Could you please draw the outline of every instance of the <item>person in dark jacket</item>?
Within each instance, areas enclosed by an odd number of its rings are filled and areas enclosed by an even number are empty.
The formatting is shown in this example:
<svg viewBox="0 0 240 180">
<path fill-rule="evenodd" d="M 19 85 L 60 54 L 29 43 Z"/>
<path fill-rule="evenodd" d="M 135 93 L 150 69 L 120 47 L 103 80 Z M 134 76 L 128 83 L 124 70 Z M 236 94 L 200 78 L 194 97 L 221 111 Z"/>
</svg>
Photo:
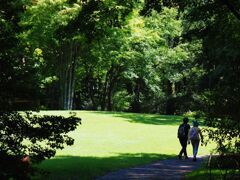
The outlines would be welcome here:
<svg viewBox="0 0 240 180">
<path fill-rule="evenodd" d="M 189 123 L 188 125 L 189 119 L 186 117 L 183 118 L 183 123 L 179 125 L 178 131 L 178 135 L 179 141 L 181 145 L 182 148 L 181 149 L 178 156 L 179 159 L 182 159 L 182 154 L 184 154 L 185 159 L 188 159 L 187 153 L 187 149 L 188 135 L 190 127 Z"/>
</svg>

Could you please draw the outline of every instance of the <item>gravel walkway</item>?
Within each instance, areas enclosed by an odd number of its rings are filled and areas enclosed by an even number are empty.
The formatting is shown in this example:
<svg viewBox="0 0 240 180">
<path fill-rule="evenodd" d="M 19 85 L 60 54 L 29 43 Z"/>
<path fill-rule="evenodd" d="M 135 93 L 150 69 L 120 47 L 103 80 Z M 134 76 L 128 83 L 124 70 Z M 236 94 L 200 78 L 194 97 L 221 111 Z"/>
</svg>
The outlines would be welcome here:
<svg viewBox="0 0 240 180">
<path fill-rule="evenodd" d="M 173 180 L 184 179 L 184 175 L 198 168 L 203 161 L 206 156 L 204 157 L 199 157 L 197 161 L 198 162 L 194 162 L 193 163 L 192 158 L 180 160 L 178 159 L 172 159 L 159 161 L 152 164 L 137 167 L 126 169 L 122 169 L 118 171 L 110 173 L 102 177 L 95 179 L 98 180 L 129 180 L 133 179 L 144 180 L 169 179 Z"/>
</svg>

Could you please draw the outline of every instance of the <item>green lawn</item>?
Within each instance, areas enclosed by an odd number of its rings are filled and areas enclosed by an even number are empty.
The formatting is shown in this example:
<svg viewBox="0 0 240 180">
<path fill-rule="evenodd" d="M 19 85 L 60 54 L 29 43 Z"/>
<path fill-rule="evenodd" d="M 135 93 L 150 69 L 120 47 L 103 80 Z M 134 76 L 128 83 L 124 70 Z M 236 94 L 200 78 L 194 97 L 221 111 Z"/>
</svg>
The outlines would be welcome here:
<svg viewBox="0 0 240 180">
<path fill-rule="evenodd" d="M 172 116 L 145 114 L 123 113 L 95 112 L 91 111 L 75 111 L 78 116 L 82 118 L 82 124 L 74 132 L 69 133 L 75 140 L 74 145 L 58 151 L 56 157 L 45 161 L 39 166 L 51 172 L 50 179 L 92 179 L 98 176 L 104 175 L 107 172 L 121 168 L 129 167 L 141 164 L 144 164 L 158 160 L 174 157 L 178 154 L 180 147 L 178 140 L 176 137 L 178 125 L 182 122 L 182 117 L 178 116 Z M 42 111 L 41 114 L 62 115 L 67 116 L 69 111 Z M 209 149 L 212 147 L 200 147 L 199 154 L 209 154 Z M 188 146 L 189 155 L 191 155 L 191 147 Z"/>
</svg>

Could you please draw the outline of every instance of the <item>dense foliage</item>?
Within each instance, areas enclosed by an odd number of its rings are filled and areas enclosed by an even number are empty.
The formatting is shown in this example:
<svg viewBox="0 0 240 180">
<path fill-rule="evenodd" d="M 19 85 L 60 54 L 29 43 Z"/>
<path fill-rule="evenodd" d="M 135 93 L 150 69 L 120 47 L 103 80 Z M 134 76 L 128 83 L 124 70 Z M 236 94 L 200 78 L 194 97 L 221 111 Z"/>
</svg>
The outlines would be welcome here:
<svg viewBox="0 0 240 180">
<path fill-rule="evenodd" d="M 25 56 L 22 50 L 23 47 L 20 45 L 20 41 L 18 40 L 17 35 L 21 31 L 18 22 L 20 21 L 20 17 L 24 10 L 24 6 L 22 1 L 1 1 L 0 12 L 0 85 L 0 109 L 5 110 L 10 108 L 16 108 L 17 104 L 18 103 L 22 105 L 22 108 L 30 108 L 23 105 L 25 104 L 19 101 L 23 100 L 31 102 L 33 109 L 35 106 L 38 94 L 37 86 L 33 83 L 36 79 L 35 68 L 32 63 L 26 60 Z"/>
<path fill-rule="evenodd" d="M 63 149 L 65 145 L 73 145 L 74 139 L 70 137 L 66 134 L 70 131 L 74 130 L 81 121 L 81 119 L 71 116 L 67 118 L 60 116 L 43 116 L 35 115 L 32 113 L 21 113 L 13 112 L 9 113 L 5 112 L 0 114 L 0 134 L 1 132 L 0 141 L 1 141 L 0 148 L 0 175 L 1 179 L 7 179 L 11 178 L 18 179 L 26 179 L 30 174 L 34 173 L 31 165 L 35 163 L 38 163 L 45 159 L 52 158 L 55 154 L 57 149 Z M 26 162 L 24 164 L 23 158 L 27 156 L 30 158 L 30 162 Z M 25 164 L 27 163 L 32 163 L 30 164 Z"/>
<path fill-rule="evenodd" d="M 197 60 L 199 65 L 203 67 L 205 73 L 199 83 L 200 90 L 199 94 L 205 107 L 203 109 L 207 116 L 206 125 L 216 128 L 209 130 L 209 138 L 218 143 L 218 151 L 223 153 L 231 151 L 238 152 L 240 151 L 240 123 L 239 119 L 240 115 L 240 96 L 239 98 L 240 90 L 239 78 L 240 68 L 240 54 L 237 48 L 239 45 L 240 39 L 238 34 L 240 26 L 239 9 L 240 4 L 230 0 L 226 0 L 222 1 L 194 1 L 196 4 L 186 3 L 184 9 L 191 9 L 191 11 L 187 10 L 185 15 L 187 20 L 192 24 L 188 31 L 189 32 L 188 37 L 194 37 L 203 39 L 203 46 L 201 59 Z"/>
<path fill-rule="evenodd" d="M 93 109 L 144 112 L 154 112 L 170 114 L 180 113 L 196 109 L 193 97 L 197 81 L 202 74 L 201 68 L 195 67 L 195 59 L 201 51 L 201 41 L 197 40 L 190 43 L 181 38 L 184 32 L 184 20 L 175 7 L 170 8 L 166 7 L 152 11 L 150 7 L 144 7 L 144 3 L 132 1 L 91 1 L 43 0 L 39 1 L 21 1 L 17 3 L 8 3 L 9 7 L 2 11 L 4 16 L 9 9 L 20 17 L 14 21 L 14 27 L 18 29 L 14 31 L 5 30 L 14 38 L 17 47 L 9 46 L 7 50 L 13 52 L 14 57 L 2 58 L 2 62 L 19 63 L 4 68 L 4 78 L 11 83 L 18 86 L 9 87 L 8 91 L 2 89 L 2 101 L 5 94 L 12 95 L 12 99 L 6 98 L 5 103 L 15 104 L 14 109 L 26 109 L 36 107 L 48 109 Z M 16 16 L 11 14 L 8 20 L 2 19 L 6 23 L 13 23 L 12 17 Z M 22 73 L 24 77 L 15 77 L 16 72 Z M 21 57 L 16 53 L 21 50 Z M 6 53 L 1 51 L 2 56 Z M 16 11 L 16 7 L 21 10 Z M 14 90 L 10 94 L 9 90 Z M 143 13 L 146 9 L 147 13 Z"/>
</svg>

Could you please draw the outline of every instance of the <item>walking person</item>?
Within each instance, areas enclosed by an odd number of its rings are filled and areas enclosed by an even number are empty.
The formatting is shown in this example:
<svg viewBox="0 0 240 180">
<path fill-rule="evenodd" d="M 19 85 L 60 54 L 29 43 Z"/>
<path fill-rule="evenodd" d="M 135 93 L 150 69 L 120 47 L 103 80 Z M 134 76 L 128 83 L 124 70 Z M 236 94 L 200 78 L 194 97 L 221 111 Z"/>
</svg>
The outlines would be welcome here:
<svg viewBox="0 0 240 180">
<path fill-rule="evenodd" d="M 188 135 L 190 127 L 189 123 L 188 125 L 189 119 L 186 117 L 183 118 L 183 122 L 180 126 L 179 124 L 178 133 L 178 135 L 179 141 L 181 145 L 181 149 L 178 156 L 179 159 L 182 159 L 182 154 L 184 154 L 185 159 L 188 159 L 187 153 L 187 149 Z"/>
<path fill-rule="evenodd" d="M 201 131 L 201 129 L 197 126 L 199 126 L 199 122 L 197 120 L 193 120 L 192 122 L 193 126 L 190 130 L 188 134 L 188 144 L 190 144 L 190 142 L 191 142 L 193 150 L 193 161 L 196 161 L 197 160 L 198 146 L 199 148 L 200 139 L 202 144 L 203 142 L 203 137 Z"/>
</svg>

